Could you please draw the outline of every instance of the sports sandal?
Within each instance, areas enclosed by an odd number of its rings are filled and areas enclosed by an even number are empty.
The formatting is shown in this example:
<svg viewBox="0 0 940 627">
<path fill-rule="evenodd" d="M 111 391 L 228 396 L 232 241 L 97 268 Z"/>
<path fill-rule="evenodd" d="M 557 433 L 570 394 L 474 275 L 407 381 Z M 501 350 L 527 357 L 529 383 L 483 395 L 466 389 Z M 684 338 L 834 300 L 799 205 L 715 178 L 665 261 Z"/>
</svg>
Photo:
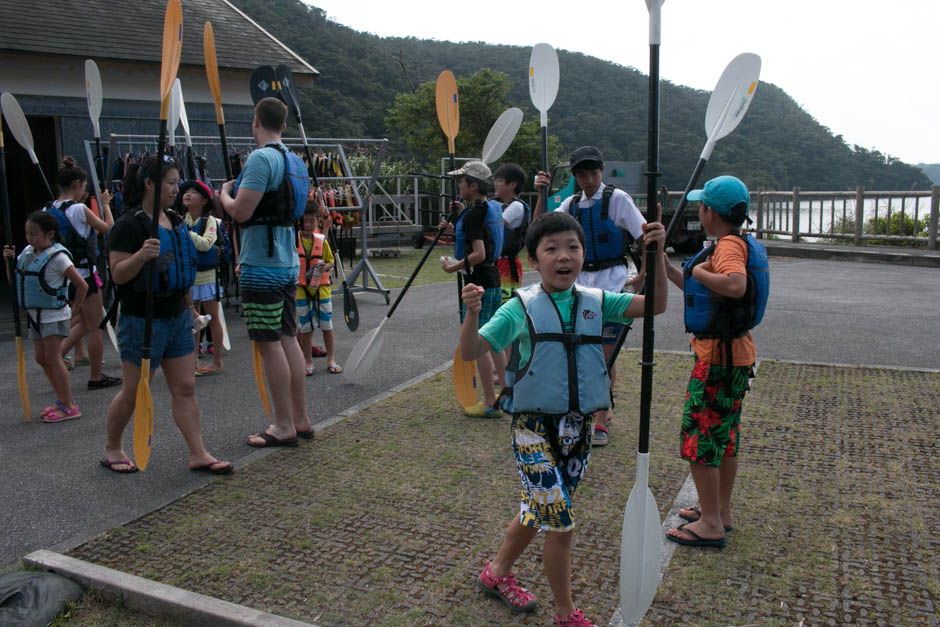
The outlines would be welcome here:
<svg viewBox="0 0 940 627">
<path fill-rule="evenodd" d="M 604 426 L 595 424 L 592 442 L 592 447 L 602 447 L 608 445 L 608 429 Z"/>
<path fill-rule="evenodd" d="M 82 415 L 78 406 L 76 405 L 70 408 L 60 401 L 56 400 L 56 404 L 57 406 L 53 412 L 47 413 L 42 417 L 42 421 L 46 423 L 55 423 L 78 418 Z"/>
<path fill-rule="evenodd" d="M 59 409 L 59 405 L 60 401 L 58 399 L 55 404 L 44 409 L 42 411 L 40 414 L 40 418 L 44 418 L 48 415 L 54 414 Z"/>
<path fill-rule="evenodd" d="M 313 357 L 325 357 L 327 353 L 324 349 L 315 345 L 311 347 L 311 353 Z"/>
<path fill-rule="evenodd" d="M 597 626 L 584 616 L 582 609 L 576 609 L 563 619 L 556 614 L 554 617 L 554 625 L 561 627 L 595 627 Z"/>
<path fill-rule="evenodd" d="M 515 612 L 532 612 L 536 610 L 537 604 L 534 595 L 519 585 L 515 579 L 514 574 L 510 572 L 502 576 L 495 576 L 490 569 L 490 562 L 487 562 L 478 578 L 477 585 L 489 595 L 497 598 Z M 500 585 L 505 586 L 500 590 Z"/>
<path fill-rule="evenodd" d="M 87 386 L 88 390 L 96 390 L 116 386 L 122 384 L 122 379 L 118 377 L 112 377 L 102 374 L 101 378 L 97 380 L 88 379 Z"/>
<path fill-rule="evenodd" d="M 498 418 L 502 417 L 502 413 L 500 409 L 485 405 L 484 402 L 481 401 L 472 406 L 463 408 L 464 414 L 471 417 L 494 418 Z"/>
</svg>

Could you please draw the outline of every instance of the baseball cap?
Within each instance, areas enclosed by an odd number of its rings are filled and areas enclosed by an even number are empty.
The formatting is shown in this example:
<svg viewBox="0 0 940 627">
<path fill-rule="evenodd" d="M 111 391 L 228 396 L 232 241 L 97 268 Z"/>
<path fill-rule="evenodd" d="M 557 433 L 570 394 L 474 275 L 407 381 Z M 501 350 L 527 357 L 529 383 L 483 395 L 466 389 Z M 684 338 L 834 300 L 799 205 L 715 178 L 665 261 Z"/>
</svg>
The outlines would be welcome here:
<svg viewBox="0 0 940 627">
<path fill-rule="evenodd" d="M 583 146 L 576 149 L 570 154 L 569 165 L 572 171 L 580 164 L 584 162 L 597 162 L 603 164 L 603 158 L 599 149 L 593 146 Z"/>
<path fill-rule="evenodd" d="M 744 207 L 743 211 L 739 210 L 734 213 L 746 215 L 749 208 L 749 191 L 742 181 L 733 176 L 723 175 L 707 181 L 703 188 L 690 191 L 687 197 L 688 201 L 700 201 L 713 210 L 722 215 L 732 215 L 734 207 L 743 203 Z"/>
<path fill-rule="evenodd" d="M 178 192 L 180 196 L 188 189 L 193 188 L 200 192 L 207 199 L 212 200 L 213 194 L 209 187 L 204 182 L 197 180 L 189 180 L 180 184 Z"/>
<path fill-rule="evenodd" d="M 460 168 L 446 173 L 449 175 L 456 176 L 468 176 L 485 181 L 489 181 L 492 175 L 490 168 L 486 164 L 481 161 L 469 161 Z"/>
</svg>

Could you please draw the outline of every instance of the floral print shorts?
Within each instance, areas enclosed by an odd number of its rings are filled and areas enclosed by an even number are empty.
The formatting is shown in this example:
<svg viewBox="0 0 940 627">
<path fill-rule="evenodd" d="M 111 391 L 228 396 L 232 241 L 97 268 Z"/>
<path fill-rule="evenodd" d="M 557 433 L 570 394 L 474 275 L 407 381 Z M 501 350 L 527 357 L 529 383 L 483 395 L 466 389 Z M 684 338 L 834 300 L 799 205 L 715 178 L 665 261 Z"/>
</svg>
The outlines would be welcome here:
<svg viewBox="0 0 940 627">
<path fill-rule="evenodd" d="M 681 457 L 688 461 L 710 466 L 720 466 L 722 458 L 736 456 L 738 451 L 741 403 L 749 387 L 749 379 L 753 377 L 753 366 L 732 366 L 729 374 L 728 367 L 697 360 L 689 381 L 683 415 L 680 443 Z"/>
</svg>

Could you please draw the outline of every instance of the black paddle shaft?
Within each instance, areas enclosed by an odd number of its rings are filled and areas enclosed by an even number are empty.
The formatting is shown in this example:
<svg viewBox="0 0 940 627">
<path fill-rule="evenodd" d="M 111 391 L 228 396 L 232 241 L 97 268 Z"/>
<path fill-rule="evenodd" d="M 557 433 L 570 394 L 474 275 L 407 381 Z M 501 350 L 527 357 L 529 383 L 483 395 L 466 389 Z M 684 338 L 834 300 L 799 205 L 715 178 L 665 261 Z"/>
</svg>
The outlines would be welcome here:
<svg viewBox="0 0 940 627">
<path fill-rule="evenodd" d="M 167 119 L 162 119 L 155 165 L 149 176 L 154 185 L 154 194 L 151 229 L 151 238 L 159 238 L 159 216 L 162 211 L 160 207 L 164 152 L 166 148 L 167 136 Z M 141 358 L 149 360 L 151 348 L 152 322 L 154 306 L 154 289 L 155 259 L 150 259 L 146 265 L 146 273 L 147 281 L 144 338 Z"/>
<path fill-rule="evenodd" d="M 540 129 L 541 141 L 541 158 L 540 165 L 541 171 L 548 173 L 548 137 L 547 126 L 542 126 Z M 539 199 L 544 210 L 547 209 L 547 186 L 539 187 Z"/>
<path fill-rule="evenodd" d="M 0 138 L 0 209 L 3 213 L 5 236 L 5 243 L 12 247 L 13 245 L 13 239 L 5 169 L 5 156 L 1 138 Z M 19 315 L 19 310 L 17 298 L 15 275 L 15 262 L 11 259 L 7 258 L 6 263 L 8 275 L 10 277 L 11 295 L 11 300 L 13 312 L 14 328 L 16 337 L 22 337 Z"/>
</svg>

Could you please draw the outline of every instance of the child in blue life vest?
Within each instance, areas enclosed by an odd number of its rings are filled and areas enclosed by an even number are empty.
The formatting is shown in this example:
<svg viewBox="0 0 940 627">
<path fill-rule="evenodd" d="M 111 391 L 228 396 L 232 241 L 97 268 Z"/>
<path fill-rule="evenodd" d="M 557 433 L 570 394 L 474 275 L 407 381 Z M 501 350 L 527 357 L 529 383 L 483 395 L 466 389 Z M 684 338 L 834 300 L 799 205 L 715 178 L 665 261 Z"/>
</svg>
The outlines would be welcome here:
<svg viewBox="0 0 940 627">
<path fill-rule="evenodd" d="M 748 329 L 754 325 L 752 319 L 729 334 L 718 332 L 696 331 L 690 343 L 697 357 L 688 385 L 681 428 L 681 457 L 689 463 L 698 494 L 699 506 L 680 510 L 680 516 L 689 522 L 667 531 L 667 539 L 680 544 L 696 546 L 725 546 L 727 532 L 732 530 L 731 495 L 738 466 L 739 428 L 742 402 L 748 389 L 756 358 L 755 344 Z M 722 326 L 718 319 L 731 321 L 749 307 L 747 294 L 754 289 L 749 287 L 749 244 L 739 232 L 749 209 L 749 191 L 740 180 L 731 176 L 718 176 L 688 195 L 688 201 L 700 201 L 699 218 L 707 234 L 717 239 L 711 248 L 685 263 L 684 271 L 667 264 L 669 279 L 690 295 L 690 287 L 696 282 L 707 289 L 704 299 L 713 310 L 709 324 Z M 690 300 L 684 297 L 686 325 L 690 327 Z M 724 297 L 718 305 L 714 295 Z"/>
<path fill-rule="evenodd" d="M 137 388 L 140 379 L 147 309 L 146 303 L 149 284 L 153 285 L 152 325 L 150 363 L 153 370 L 161 366 L 171 396 L 174 419 L 189 448 L 189 469 L 221 475 L 232 472 L 231 464 L 216 459 L 207 452 L 203 444 L 199 411 L 194 394 L 195 348 L 190 290 L 194 280 L 197 254 L 188 230 L 181 217 L 170 209 L 178 193 L 179 166 L 172 162 L 162 163 L 153 155 L 126 170 L 124 181 L 127 209 L 111 230 L 109 253 L 112 278 L 119 287 L 120 317 L 118 333 L 123 373 L 123 384 L 108 408 L 107 423 L 107 440 L 101 465 L 114 472 L 130 473 L 138 470 L 123 449 L 122 434 L 135 410 Z M 154 179 L 159 176 L 161 209 L 158 213 L 158 238 L 151 237 L 154 206 Z"/>
<path fill-rule="evenodd" d="M 484 353 L 500 351 L 513 344 L 513 354 L 506 377 L 512 376 L 512 386 L 506 407 L 512 414 L 513 451 L 523 485 L 519 512 L 510 523 L 495 559 L 487 563 L 479 577 L 478 586 L 517 612 L 531 612 L 537 607 L 534 596 L 519 585 L 510 569 L 541 528 L 546 532 L 542 561 L 553 592 L 556 625 L 593 625 L 572 602 L 570 556 L 574 523 L 571 499 L 589 461 L 593 432 L 593 412 L 609 407 L 609 380 L 601 344 L 603 322 L 623 322 L 644 314 L 644 296 L 574 285 L 584 261 L 585 234 L 577 220 L 565 212 L 551 212 L 532 221 L 525 239 L 529 262 L 539 273 L 542 281 L 516 291 L 515 297 L 497 311 L 488 323 L 477 329 L 484 289 L 469 283 L 461 293 L 468 312 L 461 328 L 460 349 L 464 359 L 472 359 Z M 657 279 L 655 311 L 662 314 L 667 304 L 665 268 L 662 251 L 665 231 L 659 222 L 643 225 L 644 241 L 657 244 Z"/>
<path fill-rule="evenodd" d="M 329 215 L 323 218 L 318 201 L 310 200 L 302 218 L 297 251 L 300 263 L 296 301 L 298 321 L 297 338 L 304 355 L 306 376 L 312 376 L 314 372 L 312 338 L 315 330 L 318 326 L 323 334 L 329 374 L 342 373 L 342 367 L 335 362 L 330 273 L 334 266 L 335 258 L 324 233 L 329 227 Z M 317 226 L 322 222 L 323 232 Z"/>
<path fill-rule="evenodd" d="M 463 202 L 455 202 L 459 216 L 454 226 L 455 238 L 455 259 L 442 258 L 442 269 L 448 273 L 463 272 L 465 283 L 475 285 L 482 289 L 481 308 L 477 317 L 479 326 L 485 324 L 501 304 L 500 279 L 496 264 L 502 247 L 504 228 L 499 204 L 486 198 L 491 188 L 491 172 L 488 166 L 480 161 L 470 161 L 459 169 L 447 173 L 458 178 L 458 192 Z M 473 417 L 497 418 L 503 415 L 496 405 L 496 395 L 492 383 L 495 371 L 502 388 L 505 361 L 501 353 L 482 352 L 476 359 L 477 370 L 482 384 L 484 400 L 464 409 L 464 414 Z M 462 321 L 466 310 L 464 305 L 461 311 Z M 446 227 L 446 221 L 440 225 Z"/>
<path fill-rule="evenodd" d="M 52 423 L 79 418 L 81 413 L 72 396 L 69 375 L 61 354 L 62 339 L 69 335 L 71 312 L 68 302 L 68 283 L 75 285 L 74 305 L 81 308 L 88 290 L 86 283 L 73 264 L 70 254 L 57 239 L 59 221 L 50 213 L 39 211 L 28 215 L 25 225 L 27 245 L 17 259 L 15 283 L 19 305 L 25 308 L 27 313 L 28 337 L 33 340 L 35 360 L 42 368 L 57 396 L 55 403 L 41 412 L 43 422 Z M 4 257 L 12 259 L 14 254 L 13 246 L 3 246 Z M 8 276 L 12 284 L 14 279 Z"/>
</svg>

